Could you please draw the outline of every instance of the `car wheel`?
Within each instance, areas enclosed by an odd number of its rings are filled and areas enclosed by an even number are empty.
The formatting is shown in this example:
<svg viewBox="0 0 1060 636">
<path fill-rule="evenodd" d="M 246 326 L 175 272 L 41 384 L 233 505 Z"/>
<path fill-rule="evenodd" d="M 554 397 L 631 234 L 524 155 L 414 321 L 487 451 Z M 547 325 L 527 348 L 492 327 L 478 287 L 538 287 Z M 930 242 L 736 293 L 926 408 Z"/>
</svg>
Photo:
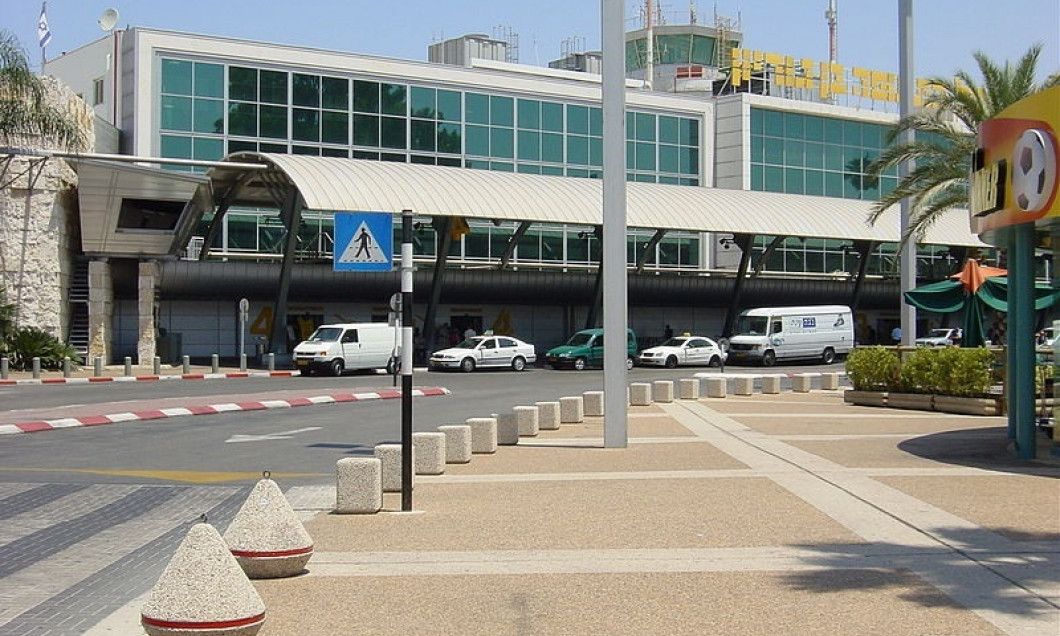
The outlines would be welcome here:
<svg viewBox="0 0 1060 636">
<path fill-rule="evenodd" d="M 578 371 L 582 371 L 586 369 L 587 363 L 585 358 L 579 357 L 574 360 L 573 364 L 573 368 Z"/>
<path fill-rule="evenodd" d="M 774 366 L 776 359 L 775 352 L 770 350 L 763 353 L 762 362 L 763 366 L 771 367 Z"/>
<path fill-rule="evenodd" d="M 338 377 L 342 375 L 344 370 L 344 365 L 343 361 L 339 359 L 336 359 L 331 362 L 329 366 L 329 370 L 332 376 Z"/>
<path fill-rule="evenodd" d="M 469 373 L 474 371 L 476 365 L 474 360 L 469 357 L 462 359 L 460 365 L 460 369 L 462 372 Z"/>
<path fill-rule="evenodd" d="M 633 358 L 631 357 L 627 357 L 627 361 L 626 365 L 627 371 L 631 371 L 634 367 L 635 366 L 635 362 Z"/>
<path fill-rule="evenodd" d="M 721 363 L 720 357 L 715 355 L 711 357 L 708 363 L 708 367 L 719 367 Z"/>
<path fill-rule="evenodd" d="M 836 356 L 834 350 L 831 348 L 826 348 L 822 355 L 822 361 L 824 365 L 829 365 L 835 362 Z"/>
<path fill-rule="evenodd" d="M 519 372 L 524 370 L 526 366 L 526 362 L 524 358 L 518 356 L 513 359 L 511 363 L 511 367 L 513 371 Z"/>
<path fill-rule="evenodd" d="M 676 356 L 670 355 L 665 361 L 665 368 L 672 369 L 677 367 L 677 360 Z"/>
</svg>

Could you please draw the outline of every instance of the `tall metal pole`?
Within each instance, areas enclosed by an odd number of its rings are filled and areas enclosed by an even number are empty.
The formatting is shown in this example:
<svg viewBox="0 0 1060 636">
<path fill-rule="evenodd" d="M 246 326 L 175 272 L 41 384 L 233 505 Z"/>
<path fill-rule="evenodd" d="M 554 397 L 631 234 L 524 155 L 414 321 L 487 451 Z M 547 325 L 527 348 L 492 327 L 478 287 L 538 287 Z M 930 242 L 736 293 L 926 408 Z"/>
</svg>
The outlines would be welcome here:
<svg viewBox="0 0 1060 636">
<path fill-rule="evenodd" d="M 625 79 L 624 0 L 601 0 L 603 74 L 602 83 L 603 135 L 603 235 L 602 239 L 604 355 L 604 447 L 609 448 L 624 448 L 628 445 L 627 350 L 626 205 L 625 158 Z"/>
<path fill-rule="evenodd" d="M 915 85 L 915 75 L 913 59 L 913 0 L 899 0 L 899 78 L 900 118 L 912 114 Z M 900 326 L 902 334 L 901 346 L 913 346 L 916 335 L 916 308 L 904 301 L 904 293 L 916 288 L 916 238 L 911 236 L 903 243 L 899 262 L 900 270 L 900 287 L 902 294 L 900 301 Z M 903 234 L 910 226 L 912 215 L 912 200 L 908 197 L 900 201 L 900 229 Z M 909 160 L 899 165 L 899 180 L 903 179 L 915 169 L 915 161 Z M 914 141 L 914 133 L 911 129 L 902 132 L 899 143 L 906 144 Z"/>
<path fill-rule="evenodd" d="M 413 451 L 412 444 L 413 418 L 412 414 L 413 328 L 413 211 L 405 208 L 402 213 L 401 278 L 401 343 L 400 360 L 402 380 L 402 511 L 412 511 Z"/>
</svg>

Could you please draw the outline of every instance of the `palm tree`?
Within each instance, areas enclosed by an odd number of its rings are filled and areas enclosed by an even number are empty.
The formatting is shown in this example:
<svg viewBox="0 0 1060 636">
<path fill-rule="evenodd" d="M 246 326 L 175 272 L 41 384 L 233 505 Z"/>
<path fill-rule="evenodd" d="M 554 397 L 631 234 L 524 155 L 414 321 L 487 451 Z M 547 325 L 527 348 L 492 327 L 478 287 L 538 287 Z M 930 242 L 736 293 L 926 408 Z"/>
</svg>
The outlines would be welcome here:
<svg viewBox="0 0 1060 636">
<path fill-rule="evenodd" d="M 870 223 L 874 224 L 885 210 L 908 196 L 912 198 L 913 208 L 909 227 L 904 229 L 902 245 L 909 236 L 921 238 L 929 227 L 948 210 L 969 205 L 968 182 L 971 158 L 977 147 L 977 136 L 980 124 L 1021 99 L 1060 83 L 1060 73 L 1055 73 L 1040 85 L 1034 81 L 1042 45 L 1037 43 L 1027 51 L 1015 66 L 1006 63 L 1000 67 L 979 50 L 973 54 L 983 80 L 981 84 L 967 72 L 959 71 L 954 79 L 930 78 L 928 84 L 931 93 L 925 100 L 924 108 L 901 119 L 888 137 L 889 147 L 866 169 L 868 174 L 878 176 L 906 161 L 915 160 L 915 168 L 899 182 L 894 190 L 883 195 L 873 206 L 869 216 Z M 918 134 L 913 142 L 893 144 L 908 129 Z"/>
<path fill-rule="evenodd" d="M 64 105 L 56 105 L 48 99 L 51 90 L 48 82 L 30 70 L 26 53 L 14 35 L 5 30 L 0 30 L 0 143 L 9 146 L 24 143 L 25 137 L 46 139 L 66 149 L 81 150 L 86 146 L 86 134 L 82 123 L 74 111 Z"/>
</svg>

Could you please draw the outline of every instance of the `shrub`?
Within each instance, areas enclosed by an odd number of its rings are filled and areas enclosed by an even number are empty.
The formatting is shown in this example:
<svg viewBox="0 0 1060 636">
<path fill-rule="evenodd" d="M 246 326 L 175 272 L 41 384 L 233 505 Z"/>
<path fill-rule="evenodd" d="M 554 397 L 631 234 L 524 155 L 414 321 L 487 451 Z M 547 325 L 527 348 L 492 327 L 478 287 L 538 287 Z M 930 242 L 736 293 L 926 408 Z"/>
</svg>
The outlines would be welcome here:
<svg viewBox="0 0 1060 636">
<path fill-rule="evenodd" d="M 935 392 L 950 395 L 976 397 L 988 394 L 993 382 L 993 354 L 985 348 L 966 348 L 948 347 L 938 351 L 937 357 L 938 367 L 937 384 Z"/>
<path fill-rule="evenodd" d="M 21 370 L 27 370 L 32 368 L 32 360 L 36 357 L 40 358 L 42 369 L 60 369 L 64 358 L 69 357 L 74 363 L 81 363 L 76 349 L 59 340 L 46 331 L 32 327 L 14 329 L 6 343 L 7 351 L 11 358 L 12 367 Z"/>
<path fill-rule="evenodd" d="M 939 361 L 940 350 L 933 347 L 923 347 L 914 351 L 901 362 L 899 386 L 902 391 L 914 393 L 935 393 L 940 383 L 941 371 Z"/>
<path fill-rule="evenodd" d="M 877 346 L 871 347 L 857 347 L 850 352 L 846 361 L 846 372 L 852 383 L 855 390 L 870 391 L 887 390 L 895 388 L 899 375 L 899 358 L 893 349 Z"/>
</svg>

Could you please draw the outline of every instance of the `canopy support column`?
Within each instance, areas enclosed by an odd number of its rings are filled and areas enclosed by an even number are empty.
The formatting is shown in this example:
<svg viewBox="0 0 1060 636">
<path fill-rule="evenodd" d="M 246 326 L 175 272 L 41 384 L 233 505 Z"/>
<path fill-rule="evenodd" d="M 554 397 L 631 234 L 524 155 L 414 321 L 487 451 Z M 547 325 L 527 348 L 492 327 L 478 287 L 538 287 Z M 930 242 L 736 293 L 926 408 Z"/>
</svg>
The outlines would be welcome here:
<svg viewBox="0 0 1060 636">
<path fill-rule="evenodd" d="M 451 230 L 452 226 L 452 217 L 434 217 L 431 222 L 439 239 L 436 245 L 437 249 L 431 287 L 431 291 L 426 308 L 422 335 L 426 342 L 432 343 L 432 348 L 436 348 L 440 345 L 449 347 L 448 342 L 441 343 L 437 342 L 435 324 L 437 311 L 444 280 L 444 276 L 448 256 L 452 242 Z"/>
<path fill-rule="evenodd" d="M 287 193 L 281 213 L 287 233 L 284 248 L 279 282 L 273 315 L 273 320 L 270 339 L 270 351 L 284 357 L 292 352 L 287 341 L 287 306 L 294 260 L 298 237 L 298 230 L 301 223 L 301 211 L 304 204 L 300 192 L 292 185 Z"/>
<path fill-rule="evenodd" d="M 1035 318 L 1034 301 L 1034 223 L 1022 223 L 1011 226 L 1008 238 L 1008 310 L 1007 359 L 1008 369 L 1006 393 L 1010 396 L 1008 419 L 1009 438 L 1015 438 L 1017 454 L 1020 459 L 1034 459 L 1036 454 L 1035 389 L 1035 345 L 1033 330 Z"/>
<path fill-rule="evenodd" d="M 648 242 L 645 245 L 644 249 L 638 258 L 636 266 L 636 273 L 642 273 L 649 256 L 653 254 L 655 249 L 658 244 L 667 233 L 667 229 L 658 229 Z"/>
<path fill-rule="evenodd" d="M 854 246 L 859 257 L 859 263 L 851 299 L 850 306 L 853 312 L 856 312 L 859 304 L 864 282 L 867 272 L 870 254 L 875 248 L 875 242 L 871 241 L 854 241 Z"/>
<path fill-rule="evenodd" d="M 504 252 L 500 259 L 498 269 L 506 269 L 520 240 L 533 223 L 527 221 L 522 221 L 509 239 L 508 243 Z"/>
<path fill-rule="evenodd" d="M 602 249 L 602 226 L 596 226 L 593 233 L 598 240 L 594 256 L 599 264 L 594 283 L 593 299 L 586 317 L 586 320 L 583 328 L 587 329 L 597 327 L 603 302 L 604 278 L 604 271 Z"/>
<path fill-rule="evenodd" d="M 722 337 L 731 337 L 735 320 L 739 310 L 744 281 L 748 271 L 751 258 L 751 250 L 756 234 L 734 234 L 734 242 L 742 252 L 741 258 L 734 284 L 731 302 L 727 311 L 722 333 Z"/>
</svg>

